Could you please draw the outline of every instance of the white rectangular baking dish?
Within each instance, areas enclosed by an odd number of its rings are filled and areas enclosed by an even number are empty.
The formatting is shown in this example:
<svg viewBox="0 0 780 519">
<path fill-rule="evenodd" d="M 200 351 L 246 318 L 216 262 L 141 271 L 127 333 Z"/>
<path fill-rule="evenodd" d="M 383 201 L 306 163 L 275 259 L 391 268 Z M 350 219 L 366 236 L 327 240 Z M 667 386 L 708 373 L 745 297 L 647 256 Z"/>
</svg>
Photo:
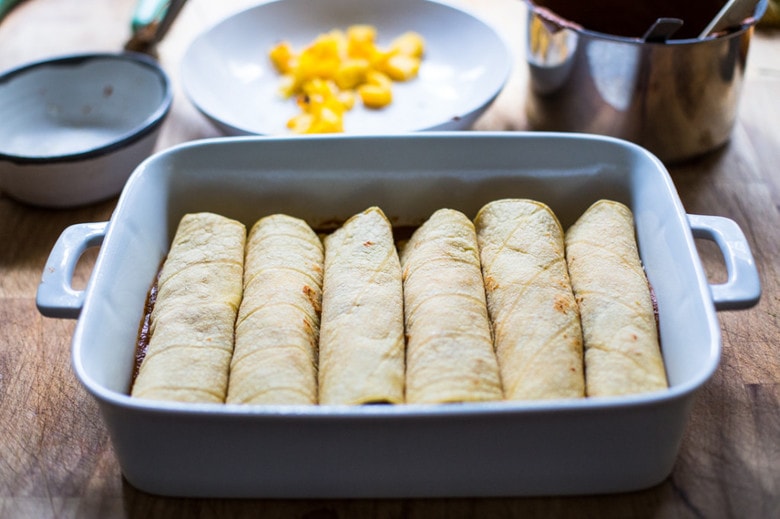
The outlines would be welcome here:
<svg viewBox="0 0 780 519">
<path fill-rule="evenodd" d="M 761 296 L 757 272 L 744 235 L 733 221 L 721 217 L 686 215 L 667 171 L 651 154 L 634 145 L 610 138 L 568 134 L 467 132 L 382 136 L 255 137 L 208 140 L 181 145 L 151 157 L 134 171 L 109 222 L 80 224 L 66 229 L 53 249 L 38 291 L 38 309 L 47 316 L 79 318 L 73 340 L 73 366 L 80 381 L 97 400 L 125 477 L 132 485 L 154 494 L 205 497 L 397 497 L 558 495 L 621 492 L 644 488 L 662 481 L 672 469 L 694 395 L 719 364 L 720 336 L 716 310 L 751 307 Z M 485 202 L 504 197 L 528 197 L 548 203 L 566 227 L 597 198 L 607 197 L 626 202 L 634 211 L 641 254 L 658 299 L 662 347 L 671 387 L 661 394 L 534 403 L 488 403 L 347 407 L 249 407 L 142 402 L 128 396 L 137 334 L 147 292 L 165 255 L 180 217 L 188 211 L 213 211 L 251 224 L 266 213 L 283 212 L 307 219 L 314 228 L 330 226 L 371 205 L 379 205 L 396 225 L 416 225 L 442 206 L 459 209 L 472 217 Z M 694 234 L 715 241 L 723 252 L 730 276 L 724 285 L 708 285 L 694 243 Z M 102 245 L 91 278 L 83 292 L 71 289 L 72 271 L 83 250 Z"/>
</svg>

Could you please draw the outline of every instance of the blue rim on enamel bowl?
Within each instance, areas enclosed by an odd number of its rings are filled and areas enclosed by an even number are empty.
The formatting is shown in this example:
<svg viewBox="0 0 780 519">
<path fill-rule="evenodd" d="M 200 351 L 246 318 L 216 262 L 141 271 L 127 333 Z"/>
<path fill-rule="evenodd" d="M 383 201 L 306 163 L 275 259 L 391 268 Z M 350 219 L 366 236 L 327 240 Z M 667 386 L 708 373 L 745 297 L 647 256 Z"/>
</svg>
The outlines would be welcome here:
<svg viewBox="0 0 780 519">
<path fill-rule="evenodd" d="M 96 53 L 74 54 L 41 60 L 22 65 L 0 74 L 0 87 L 25 74 L 43 67 L 75 67 L 94 60 L 126 61 L 140 65 L 156 76 L 162 87 L 162 96 L 156 108 L 139 124 L 126 131 L 119 133 L 107 143 L 71 153 L 44 155 L 33 155 L 6 153 L 0 150 L 0 160 L 20 164 L 43 164 L 79 161 L 104 155 L 123 148 L 140 140 L 156 130 L 163 123 L 171 108 L 173 96 L 170 79 L 167 74 L 154 59 L 145 54 L 133 52 L 124 52 L 120 53 Z"/>
</svg>

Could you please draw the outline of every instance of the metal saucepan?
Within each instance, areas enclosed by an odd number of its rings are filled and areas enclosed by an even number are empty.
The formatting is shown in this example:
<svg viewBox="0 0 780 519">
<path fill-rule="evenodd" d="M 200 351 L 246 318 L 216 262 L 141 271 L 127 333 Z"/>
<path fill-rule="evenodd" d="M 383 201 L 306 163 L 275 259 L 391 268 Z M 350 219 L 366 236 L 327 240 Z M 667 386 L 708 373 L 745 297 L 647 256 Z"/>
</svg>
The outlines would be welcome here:
<svg viewBox="0 0 780 519">
<path fill-rule="evenodd" d="M 526 0 L 528 7 L 527 59 L 530 69 L 530 85 L 525 108 L 530 127 L 537 130 L 587 132 L 623 138 L 641 145 L 666 162 L 678 162 L 693 158 L 720 147 L 728 141 L 736 116 L 752 29 L 766 9 L 767 0 L 755 0 L 751 15 L 724 30 L 701 37 L 702 33 L 724 4 L 724 0 L 658 0 L 627 4 L 621 0 L 594 0 L 587 2 L 568 0 Z M 669 37 L 653 42 L 645 36 L 659 18 L 675 18 L 684 21 Z"/>
</svg>

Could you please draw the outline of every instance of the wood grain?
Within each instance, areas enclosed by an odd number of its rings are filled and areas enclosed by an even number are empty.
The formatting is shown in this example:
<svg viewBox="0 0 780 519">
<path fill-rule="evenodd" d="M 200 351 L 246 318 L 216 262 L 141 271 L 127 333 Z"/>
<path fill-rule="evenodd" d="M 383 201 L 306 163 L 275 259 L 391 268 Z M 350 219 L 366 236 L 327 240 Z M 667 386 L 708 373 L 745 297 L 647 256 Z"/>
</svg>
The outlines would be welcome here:
<svg viewBox="0 0 780 519">
<path fill-rule="evenodd" d="M 70 224 L 108 220 L 116 201 L 74 210 L 54 211 L 24 206 L 0 195 L 0 518 L 211 517 L 386 518 L 568 517 L 575 518 L 663 517 L 668 518 L 736 517 L 745 518 L 780 517 L 780 264 L 780 32 L 757 31 L 752 44 L 738 122 L 728 146 L 695 162 L 670 169 L 686 212 L 725 216 L 736 221 L 745 232 L 759 268 L 763 289 L 762 300 L 752 310 L 719 312 L 723 345 L 721 365 L 696 400 L 672 475 L 660 485 L 644 491 L 618 495 L 560 498 L 498 499 L 244 501 L 159 498 L 137 491 L 123 480 L 95 401 L 82 388 L 70 368 L 70 343 L 75 321 L 43 318 L 35 308 L 35 292 L 49 251 L 62 230 Z M 129 21 L 135 0 L 26 0 L 0 22 L 0 70 L 55 54 L 88 50 L 118 51 L 129 36 Z M 165 124 L 158 148 L 218 133 L 185 99 L 177 78 L 179 59 L 194 35 L 223 16 L 255 3 L 250 0 L 223 1 L 190 0 L 159 50 L 160 61 L 171 74 L 177 89 L 173 112 Z M 525 6 L 517 0 L 451 0 L 477 13 L 497 28 L 515 51 L 515 69 L 505 90 L 474 128 L 478 130 L 524 130 L 523 102 L 526 77 L 523 60 Z M 712 283 L 726 279 L 719 251 L 708 242 L 698 242 L 703 263 Z M 89 251 L 79 264 L 74 285 L 84 287 L 97 252 Z"/>
</svg>

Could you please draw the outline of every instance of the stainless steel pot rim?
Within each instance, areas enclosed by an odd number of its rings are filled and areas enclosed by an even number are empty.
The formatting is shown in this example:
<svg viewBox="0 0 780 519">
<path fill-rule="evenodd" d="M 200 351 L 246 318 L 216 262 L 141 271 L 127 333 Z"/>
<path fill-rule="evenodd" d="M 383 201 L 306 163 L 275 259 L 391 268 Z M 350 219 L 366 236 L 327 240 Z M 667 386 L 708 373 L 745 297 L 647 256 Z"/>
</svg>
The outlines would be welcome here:
<svg viewBox="0 0 780 519">
<path fill-rule="evenodd" d="M 524 0 L 528 7 L 530 15 L 534 15 L 562 29 L 567 29 L 592 38 L 635 45 L 674 46 L 700 45 L 706 42 L 710 42 L 737 37 L 755 25 L 764 15 L 768 6 L 768 0 L 758 0 L 753 16 L 745 19 L 740 27 L 725 33 L 712 35 L 706 38 L 695 38 L 669 39 L 663 42 L 648 42 L 639 37 L 632 37 L 620 36 L 587 29 L 554 13 L 548 9 L 537 6 L 533 0 Z"/>
</svg>

